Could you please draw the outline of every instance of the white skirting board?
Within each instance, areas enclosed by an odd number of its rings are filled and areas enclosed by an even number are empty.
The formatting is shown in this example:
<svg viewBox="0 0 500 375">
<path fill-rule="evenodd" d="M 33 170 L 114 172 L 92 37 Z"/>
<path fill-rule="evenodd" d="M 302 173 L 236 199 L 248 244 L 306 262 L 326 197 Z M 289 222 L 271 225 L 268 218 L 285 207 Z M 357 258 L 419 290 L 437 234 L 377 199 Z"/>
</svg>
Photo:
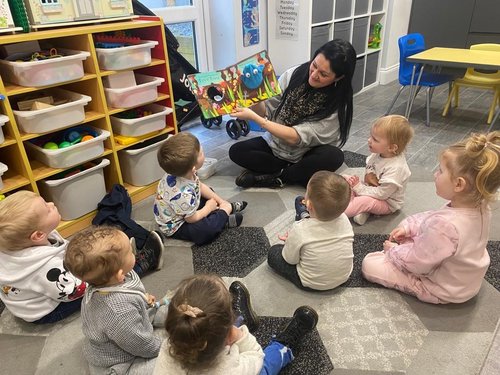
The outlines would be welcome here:
<svg viewBox="0 0 500 375">
<path fill-rule="evenodd" d="M 379 82 L 381 85 L 385 85 L 390 83 L 398 79 L 399 68 L 399 64 L 390 67 L 384 68 L 380 68 L 379 73 Z"/>
</svg>

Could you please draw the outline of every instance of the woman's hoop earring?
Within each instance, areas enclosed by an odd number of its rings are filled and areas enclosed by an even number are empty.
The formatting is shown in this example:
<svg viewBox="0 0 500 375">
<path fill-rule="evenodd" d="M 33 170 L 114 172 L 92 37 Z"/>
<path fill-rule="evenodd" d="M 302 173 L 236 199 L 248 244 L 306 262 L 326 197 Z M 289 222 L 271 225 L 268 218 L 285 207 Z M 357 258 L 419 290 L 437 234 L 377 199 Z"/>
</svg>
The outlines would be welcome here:
<svg viewBox="0 0 500 375">
<path fill-rule="evenodd" d="M 339 81 L 335 81 L 334 83 L 334 87 L 337 87 L 337 82 Z"/>
</svg>

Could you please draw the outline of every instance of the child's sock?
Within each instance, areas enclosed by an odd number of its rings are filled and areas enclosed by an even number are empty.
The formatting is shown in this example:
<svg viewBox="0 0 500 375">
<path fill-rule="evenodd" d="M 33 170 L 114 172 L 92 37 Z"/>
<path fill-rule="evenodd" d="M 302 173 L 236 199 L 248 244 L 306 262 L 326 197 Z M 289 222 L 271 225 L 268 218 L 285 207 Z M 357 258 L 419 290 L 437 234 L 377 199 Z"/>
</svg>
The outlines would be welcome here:
<svg viewBox="0 0 500 375">
<path fill-rule="evenodd" d="M 297 221 L 301 220 L 305 218 L 309 218 L 311 216 L 310 215 L 305 204 L 305 200 L 303 196 L 297 196 L 295 199 L 295 208 L 296 212 L 295 221 Z"/>
<path fill-rule="evenodd" d="M 237 213 L 243 211 L 247 205 L 248 203 L 245 201 L 238 201 L 234 202 L 230 202 L 231 204 L 232 209 L 231 214 Z"/>
<path fill-rule="evenodd" d="M 229 214 L 227 225 L 228 228 L 231 228 L 240 226 L 243 220 L 243 215 L 240 213 L 235 213 L 230 215 Z"/>
<path fill-rule="evenodd" d="M 364 225 L 369 217 L 370 215 L 370 213 L 366 212 L 355 215 L 353 218 L 353 221 L 359 225 Z"/>
</svg>

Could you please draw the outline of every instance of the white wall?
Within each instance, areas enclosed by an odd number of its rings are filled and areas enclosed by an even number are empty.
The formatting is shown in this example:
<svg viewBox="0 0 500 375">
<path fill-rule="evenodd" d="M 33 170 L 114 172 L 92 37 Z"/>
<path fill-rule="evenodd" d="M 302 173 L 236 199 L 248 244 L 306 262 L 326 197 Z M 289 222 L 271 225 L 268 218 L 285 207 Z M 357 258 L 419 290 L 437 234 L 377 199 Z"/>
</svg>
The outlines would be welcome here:
<svg viewBox="0 0 500 375">
<path fill-rule="evenodd" d="M 379 76 L 380 84 L 387 84 L 398 79 L 399 61 L 399 53 L 398 40 L 402 35 L 407 35 L 411 10 L 412 0 L 388 0 L 386 23 L 385 21 L 386 26 L 384 34 L 384 43 Z"/>
<path fill-rule="evenodd" d="M 267 48 L 267 0 L 259 0 L 259 10 L 260 38 L 258 44 L 246 47 L 243 46 L 243 37 L 241 11 L 241 0 L 207 0 L 209 6 L 210 22 L 210 28 L 207 32 L 206 38 L 211 40 L 212 54 L 212 60 L 209 64 L 212 70 L 218 70 L 240 61 Z"/>
</svg>

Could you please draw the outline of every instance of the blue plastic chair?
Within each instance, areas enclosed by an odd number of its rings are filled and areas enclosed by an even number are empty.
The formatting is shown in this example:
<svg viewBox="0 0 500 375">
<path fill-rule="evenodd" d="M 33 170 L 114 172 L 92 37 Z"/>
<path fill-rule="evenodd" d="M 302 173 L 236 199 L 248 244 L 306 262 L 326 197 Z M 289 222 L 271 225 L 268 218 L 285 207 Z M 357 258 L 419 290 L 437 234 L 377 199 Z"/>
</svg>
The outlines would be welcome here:
<svg viewBox="0 0 500 375">
<path fill-rule="evenodd" d="M 416 84 L 419 73 L 423 67 L 422 64 L 416 64 L 406 61 L 406 58 L 410 56 L 425 50 L 425 44 L 423 36 L 418 33 L 412 33 L 399 38 L 398 42 L 400 53 L 399 78 L 399 82 L 401 86 L 388 109 L 386 115 L 390 113 L 399 96 L 404 88 L 412 84 L 412 73 L 413 75 L 413 84 Z M 413 101 L 421 87 L 427 87 L 426 102 L 426 110 L 427 114 L 426 125 L 430 126 L 430 104 L 435 87 L 448 82 L 451 90 L 451 82 L 454 78 L 451 76 L 443 74 L 427 72 L 423 71 L 413 99 L 411 96 L 411 89 L 408 101 L 405 116 L 409 118 Z"/>
</svg>

